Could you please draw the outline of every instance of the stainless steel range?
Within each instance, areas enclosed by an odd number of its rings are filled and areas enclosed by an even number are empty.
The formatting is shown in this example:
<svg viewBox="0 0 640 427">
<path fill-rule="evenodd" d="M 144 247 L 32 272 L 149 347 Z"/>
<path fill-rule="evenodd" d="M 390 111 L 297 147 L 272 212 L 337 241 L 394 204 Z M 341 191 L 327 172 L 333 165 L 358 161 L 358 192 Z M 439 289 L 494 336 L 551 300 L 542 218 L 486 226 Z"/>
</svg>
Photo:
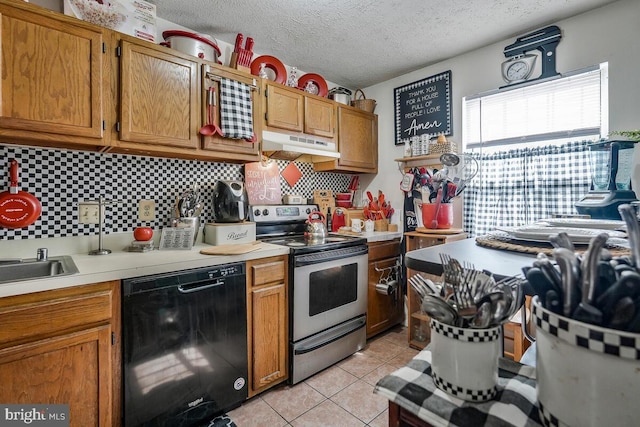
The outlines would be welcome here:
<svg viewBox="0 0 640 427">
<path fill-rule="evenodd" d="M 253 205 L 250 210 L 250 220 L 256 222 L 256 234 L 258 239 L 269 243 L 282 245 L 290 247 L 289 296 L 289 308 L 290 320 L 289 337 L 290 383 L 295 384 L 363 348 L 366 342 L 367 276 L 368 249 L 366 239 L 355 237 L 331 234 L 322 242 L 304 239 L 305 222 L 311 212 L 318 208 L 314 205 Z"/>
</svg>

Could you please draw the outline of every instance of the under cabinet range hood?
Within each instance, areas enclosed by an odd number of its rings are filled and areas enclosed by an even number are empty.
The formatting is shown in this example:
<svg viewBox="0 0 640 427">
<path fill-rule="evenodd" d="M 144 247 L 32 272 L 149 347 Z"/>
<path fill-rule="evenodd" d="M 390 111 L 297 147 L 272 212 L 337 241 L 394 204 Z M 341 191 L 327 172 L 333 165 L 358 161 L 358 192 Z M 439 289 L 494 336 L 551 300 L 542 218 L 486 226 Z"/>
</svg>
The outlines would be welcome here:
<svg viewBox="0 0 640 427">
<path fill-rule="evenodd" d="M 262 131 L 262 151 L 272 159 L 283 160 L 299 160 L 310 159 L 310 161 L 318 161 L 336 159 L 340 157 L 335 142 L 311 135 L 302 134 L 292 135 L 283 133 L 268 131 Z"/>
</svg>

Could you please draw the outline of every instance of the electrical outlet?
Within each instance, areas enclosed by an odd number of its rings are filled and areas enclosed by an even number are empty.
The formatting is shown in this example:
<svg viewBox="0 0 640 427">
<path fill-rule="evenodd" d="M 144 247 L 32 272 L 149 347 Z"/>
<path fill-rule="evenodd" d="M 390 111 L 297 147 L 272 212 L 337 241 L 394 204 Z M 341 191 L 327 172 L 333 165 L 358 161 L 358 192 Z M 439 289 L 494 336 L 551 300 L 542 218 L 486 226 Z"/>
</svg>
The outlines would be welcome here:
<svg viewBox="0 0 640 427">
<path fill-rule="evenodd" d="M 78 222 L 82 224 L 99 224 L 99 205 L 96 203 L 79 203 L 78 218 Z M 103 212 L 104 215 L 104 209 Z"/>
<path fill-rule="evenodd" d="M 154 221 L 155 219 L 155 200 L 143 200 L 138 201 L 138 217 L 139 221 L 145 222 Z"/>
</svg>

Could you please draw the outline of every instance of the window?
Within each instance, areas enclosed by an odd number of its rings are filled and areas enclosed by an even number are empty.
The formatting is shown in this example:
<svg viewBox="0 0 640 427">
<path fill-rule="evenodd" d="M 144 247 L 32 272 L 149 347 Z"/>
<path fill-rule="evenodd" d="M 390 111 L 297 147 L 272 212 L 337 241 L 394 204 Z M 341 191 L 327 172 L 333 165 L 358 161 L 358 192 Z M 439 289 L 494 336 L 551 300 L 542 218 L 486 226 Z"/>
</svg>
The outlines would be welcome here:
<svg viewBox="0 0 640 427">
<path fill-rule="evenodd" d="M 463 144 L 480 162 L 480 172 L 468 185 L 464 193 L 464 228 L 472 236 L 486 234 L 498 227 L 519 226 L 558 214 L 576 214 L 574 204 L 588 192 L 591 184 L 588 144 L 608 134 L 607 63 L 587 70 L 571 73 L 560 78 L 527 84 L 470 97 L 463 99 Z"/>
<path fill-rule="evenodd" d="M 463 102 L 463 144 L 468 149 L 497 147 L 506 148 L 519 148 L 532 143 L 536 144 L 552 142 L 556 144 L 581 139 L 597 140 L 608 134 L 608 64 L 604 63 L 590 69 L 578 71 L 557 79 L 527 85 L 527 84 L 465 98 Z"/>
</svg>

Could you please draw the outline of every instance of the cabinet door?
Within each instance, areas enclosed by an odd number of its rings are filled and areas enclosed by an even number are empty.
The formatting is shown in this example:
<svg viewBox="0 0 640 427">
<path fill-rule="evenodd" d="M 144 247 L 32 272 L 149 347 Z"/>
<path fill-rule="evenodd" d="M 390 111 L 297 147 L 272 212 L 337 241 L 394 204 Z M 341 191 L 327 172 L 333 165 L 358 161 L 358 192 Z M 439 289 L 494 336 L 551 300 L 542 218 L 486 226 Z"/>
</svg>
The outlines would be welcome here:
<svg viewBox="0 0 640 427">
<path fill-rule="evenodd" d="M 259 90 L 251 90 L 254 133 L 257 138 L 256 143 L 243 140 L 225 138 L 219 135 L 209 136 L 202 136 L 203 143 L 202 148 L 209 151 L 213 155 L 220 152 L 220 158 L 227 160 L 231 159 L 249 161 L 259 161 L 259 141 L 261 137 L 261 119 L 262 105 Z M 208 90 L 211 85 L 215 88 L 216 99 L 213 108 L 215 112 L 215 123 L 220 127 L 220 85 L 219 78 L 226 78 L 241 82 L 251 86 L 256 86 L 258 80 L 253 76 L 228 69 L 207 65 L 203 65 L 202 76 L 202 85 L 203 89 L 201 97 L 202 123 L 208 123 Z"/>
<path fill-rule="evenodd" d="M 121 107 L 119 140 L 146 144 L 197 149 L 199 144 L 199 100 L 198 63 L 177 55 L 172 55 L 169 49 L 151 47 L 148 43 L 136 42 L 123 39 L 121 43 L 120 74 L 120 95 Z"/>
<path fill-rule="evenodd" d="M 371 173 L 377 173 L 378 153 L 378 131 L 377 126 L 378 116 L 349 106 L 337 106 L 337 124 L 338 122 L 337 141 L 340 158 L 336 160 L 314 162 L 314 170 L 321 172 L 325 171 Z"/>
<path fill-rule="evenodd" d="M 120 336 L 120 281 L 110 281 L 91 285 L 77 286 L 54 290 L 0 298 L 0 376 L 2 383 L 0 390 L 0 402 L 13 403 L 50 403 L 70 405 L 72 426 L 104 426 L 120 424 L 120 371 L 121 351 L 119 339 L 112 339 Z"/>
<path fill-rule="evenodd" d="M 0 376 L 2 383 L 0 390 L 0 401 L 5 403 L 24 404 L 69 404 L 71 426 L 112 426 L 111 399 L 111 390 L 113 378 L 113 369 L 111 361 L 111 329 L 109 325 L 105 325 L 27 344 L 0 349 Z"/>
<path fill-rule="evenodd" d="M 367 170 L 377 173 L 378 150 L 377 143 L 377 116 L 360 110 L 350 108 L 338 107 L 338 148 L 340 153 L 340 157 L 338 161 L 339 167 L 350 167 Z"/>
<path fill-rule="evenodd" d="M 103 30 L 79 22 L 75 26 L 64 20 L 54 19 L 51 14 L 39 13 L 23 10 L 31 6 L 1 4 L 0 11 L 2 15 L 1 30 L 2 77 L 0 119 L 0 135 L 4 138 L 24 138 L 28 140 L 51 141 L 52 145 L 75 144 L 107 145 L 103 138 L 103 116 L 106 111 L 104 93 L 108 83 L 108 68 L 103 68 L 105 62 Z"/>
<path fill-rule="evenodd" d="M 335 134 L 335 103 L 330 100 L 321 99 L 305 96 L 304 108 L 304 133 L 323 137 L 333 139 Z"/>
<path fill-rule="evenodd" d="M 247 262 L 248 282 L 248 322 L 249 376 L 250 380 L 249 397 L 261 392 L 272 386 L 282 382 L 288 378 L 287 364 L 288 334 L 287 275 L 288 266 L 286 257 L 273 257 Z"/>
<path fill-rule="evenodd" d="M 265 87 L 266 105 L 266 114 L 265 118 L 266 126 L 281 129 L 298 132 L 303 132 L 304 128 L 304 96 L 300 90 L 287 88 L 273 84 L 267 83 Z"/>
<path fill-rule="evenodd" d="M 285 323 L 285 315 L 287 308 L 284 303 L 285 299 L 285 285 L 282 284 L 254 290 L 252 294 L 253 316 L 252 328 L 253 332 L 253 365 L 252 386 L 255 390 L 262 388 L 286 376 L 286 361 L 287 341 Z"/>
</svg>

